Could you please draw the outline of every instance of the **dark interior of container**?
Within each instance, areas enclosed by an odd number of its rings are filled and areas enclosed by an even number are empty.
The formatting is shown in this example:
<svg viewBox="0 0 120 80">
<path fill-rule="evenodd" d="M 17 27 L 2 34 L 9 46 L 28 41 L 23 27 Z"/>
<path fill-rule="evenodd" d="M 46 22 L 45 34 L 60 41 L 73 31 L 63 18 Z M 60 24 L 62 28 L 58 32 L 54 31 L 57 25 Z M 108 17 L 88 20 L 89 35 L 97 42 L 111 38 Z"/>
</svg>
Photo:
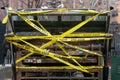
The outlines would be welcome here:
<svg viewBox="0 0 120 80">
<path fill-rule="evenodd" d="M 47 19 L 41 19 L 38 15 L 37 19 L 39 19 L 39 22 L 52 34 L 60 34 L 66 31 L 75 26 L 81 22 L 85 20 L 87 20 L 85 19 L 89 16 L 87 15 L 79 15 L 77 14 L 77 16 L 71 15 L 70 15 L 66 17 L 61 15 L 49 16 L 51 15 L 43 16 L 41 17 L 47 17 Z M 108 30 L 108 26 L 105 24 L 108 23 L 107 19 L 107 15 L 103 15 L 101 16 L 105 18 L 103 19 L 102 19 L 98 17 L 97 18 L 96 20 L 93 20 L 89 22 L 76 31 L 77 32 L 107 32 Z M 34 29 L 29 25 L 21 19 L 22 20 L 19 20 L 20 18 L 17 20 L 13 20 L 14 24 L 13 23 L 14 28 L 13 26 L 14 29 L 13 29 L 15 33 L 20 32 L 34 32 L 38 31 Z M 52 16 L 53 18 L 55 17 L 56 19 L 52 19 L 51 21 Z M 34 23 L 39 26 L 35 21 Z M 73 19 L 74 16 L 76 16 L 74 17 L 77 17 Z M 78 18 L 77 20 L 77 18 L 78 15 Z M 34 16 L 33 18 L 35 18 Z M 80 17 L 82 18 L 79 18 Z"/>
</svg>

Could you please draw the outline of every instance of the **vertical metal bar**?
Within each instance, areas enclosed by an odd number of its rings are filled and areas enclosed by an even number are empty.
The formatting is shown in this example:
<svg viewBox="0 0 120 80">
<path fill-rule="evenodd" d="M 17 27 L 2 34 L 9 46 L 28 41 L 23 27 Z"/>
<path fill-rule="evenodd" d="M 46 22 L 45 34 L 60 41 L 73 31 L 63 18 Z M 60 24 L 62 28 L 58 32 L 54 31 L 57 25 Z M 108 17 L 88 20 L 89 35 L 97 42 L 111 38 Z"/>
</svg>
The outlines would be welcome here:
<svg viewBox="0 0 120 80">
<path fill-rule="evenodd" d="M 13 79 L 13 80 L 17 80 L 16 77 L 16 67 L 15 60 L 15 56 L 13 50 L 13 46 L 11 42 L 10 45 L 11 50 L 10 48 L 11 52 L 11 61 L 12 69 L 13 75 L 12 73 Z"/>
<path fill-rule="evenodd" d="M 99 80 L 103 80 L 102 77 L 103 77 L 102 73 L 103 75 L 103 69 L 99 71 L 98 72 L 98 76 Z M 98 57 L 98 66 L 102 65 L 102 57 Z"/>
</svg>

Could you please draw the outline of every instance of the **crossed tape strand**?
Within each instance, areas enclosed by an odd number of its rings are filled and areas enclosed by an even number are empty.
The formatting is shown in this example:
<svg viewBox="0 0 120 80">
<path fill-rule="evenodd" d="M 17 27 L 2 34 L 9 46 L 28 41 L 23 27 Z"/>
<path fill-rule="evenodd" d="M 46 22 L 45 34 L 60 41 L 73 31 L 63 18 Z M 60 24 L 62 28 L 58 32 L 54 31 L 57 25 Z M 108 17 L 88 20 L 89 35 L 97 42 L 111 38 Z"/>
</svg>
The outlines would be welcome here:
<svg viewBox="0 0 120 80">
<path fill-rule="evenodd" d="M 45 53 L 47 54 L 42 54 L 40 55 L 45 55 L 50 57 L 69 66 L 69 67 L 85 72 L 90 74 L 92 74 L 88 71 L 76 61 L 76 60 L 69 55 L 59 42 L 60 41 L 73 41 L 71 40 L 76 41 L 77 39 L 78 38 L 73 39 L 72 37 L 71 39 L 69 38 L 70 39 L 66 38 L 66 39 L 64 38 L 69 36 L 74 32 L 80 28 L 84 25 L 92 20 L 101 14 L 103 14 L 107 12 L 103 12 L 99 13 L 93 10 L 86 11 L 82 10 L 75 10 L 73 11 L 84 13 L 96 13 L 96 15 L 91 17 L 75 26 L 62 34 L 57 36 L 52 35 L 40 24 L 38 24 L 42 27 L 40 28 L 31 21 L 23 16 L 25 15 L 38 14 L 42 14 L 51 12 L 55 12 L 56 11 L 61 13 L 67 11 L 67 12 L 70 10 L 66 9 L 56 9 L 58 10 L 53 10 L 43 11 L 39 12 L 41 11 L 35 12 L 17 12 L 19 13 L 12 12 L 10 13 L 16 14 L 22 18 L 25 22 L 38 31 L 48 36 L 40 36 L 36 38 L 44 38 L 52 40 L 43 45 L 39 48 L 27 42 L 22 39 L 19 38 L 21 37 L 14 38 L 16 37 L 8 37 L 5 39 L 9 40 L 7 41 L 12 40 L 9 42 L 13 43 L 14 45 L 18 45 L 18 43 L 15 43 L 11 42 L 13 40 L 17 40 L 17 39 L 23 42 L 31 47 L 41 53 Z M 75 63 L 79 65 L 79 68 L 78 68 L 74 65 L 66 61 L 65 61 L 58 57 L 55 57 L 53 53 L 47 52 L 44 50 L 42 50 L 50 46 L 51 45 L 55 44 L 56 42 L 57 44 L 62 50 L 62 51 L 68 55 L 68 57 L 71 57 L 71 58 Z M 32 52 L 27 55 L 17 60 L 17 62 L 19 62 L 24 59 L 34 54 L 33 50 L 30 51 Z M 86 41 L 94 40 L 109 39 L 111 38 L 107 38 L 103 37 L 104 38 L 99 39 L 101 38 L 96 38 L 92 39 L 92 38 L 87 39 L 83 38 L 84 40 L 82 41 L 84 41 L 88 40 Z M 36 37 L 34 35 L 33 38 L 29 38 L 24 36 L 21 38 L 28 39 L 32 39 Z M 93 53 L 93 52 L 88 51 L 90 50 L 80 49 L 83 51 L 87 51 L 89 53 Z M 7 16 L 3 22 L 5 23 L 7 19 Z M 73 36 L 78 36 L 78 34 L 74 35 L 74 34 L 71 36 L 75 37 Z M 107 34 L 101 34 L 104 36 Z M 101 35 L 96 34 L 96 35 L 101 36 Z M 72 47 L 74 46 L 68 45 Z M 94 53 L 96 55 L 98 53 Z M 23 47 L 20 47 L 20 44 L 19 47 L 21 48 Z M 78 39 L 80 40 L 79 37 Z M 56 39 L 61 39 L 59 40 Z M 75 46 L 74 48 L 76 48 Z M 26 50 L 28 50 L 27 48 Z"/>
</svg>

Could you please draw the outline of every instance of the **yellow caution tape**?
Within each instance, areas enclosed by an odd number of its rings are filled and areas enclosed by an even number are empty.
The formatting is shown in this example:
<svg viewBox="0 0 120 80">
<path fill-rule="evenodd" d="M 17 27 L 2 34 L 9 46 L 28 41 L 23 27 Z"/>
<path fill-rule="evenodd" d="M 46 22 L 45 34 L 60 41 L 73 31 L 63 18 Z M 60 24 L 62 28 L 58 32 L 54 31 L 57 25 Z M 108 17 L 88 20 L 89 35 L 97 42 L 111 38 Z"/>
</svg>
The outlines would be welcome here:
<svg viewBox="0 0 120 80">
<path fill-rule="evenodd" d="M 2 23 L 2 24 L 6 24 L 8 21 L 8 15 L 6 15 L 3 20 Z"/>
<path fill-rule="evenodd" d="M 39 14 L 43 14 L 53 12 L 55 10 L 43 10 L 45 11 L 42 10 L 40 11 L 29 11 L 31 12 L 27 11 L 20 11 L 16 14 L 20 13 L 18 14 L 23 15 L 30 15 L 37 14 L 35 15 Z"/>
<path fill-rule="evenodd" d="M 22 57 L 17 60 L 16 59 L 16 63 L 20 62 L 30 56 L 34 54 L 35 53 L 28 53 L 28 54 Z"/>
<path fill-rule="evenodd" d="M 35 49 L 25 45 L 20 44 L 16 42 L 11 41 L 13 42 L 9 41 L 10 42 L 16 46 L 20 48 L 31 52 L 32 53 L 29 53 L 26 55 L 18 59 L 16 62 L 17 63 L 23 60 L 31 55 L 33 55 L 35 53 L 39 54 L 39 52 L 35 50 Z M 54 53 L 52 54 L 56 57 L 62 58 L 66 58 L 70 59 L 73 58 L 78 59 L 82 59 L 82 57 L 73 56 L 69 57 L 70 56 L 65 56 L 58 54 Z"/>
<path fill-rule="evenodd" d="M 71 57 L 71 58 L 79 67 L 80 68 L 86 71 L 88 70 L 85 70 L 83 66 L 78 63 L 78 61 L 73 58 L 71 56 L 63 47 L 60 43 L 57 42 L 57 44 L 68 57 Z"/>
<path fill-rule="evenodd" d="M 60 35 L 52 35 L 52 36 L 13 36 L 13 37 L 6 36 L 6 40 L 19 40 L 20 39 L 28 40 L 28 39 L 51 39 L 52 37 L 60 37 Z M 77 33 L 77 34 L 71 34 L 66 37 L 111 37 L 113 35 L 108 33 Z M 84 38 L 84 39 L 86 39 Z M 91 39 L 93 39 L 91 38 Z M 90 39 L 90 38 L 89 38 Z M 97 38 L 96 38 L 97 39 Z M 81 40 L 82 40 L 82 39 Z"/>
<path fill-rule="evenodd" d="M 78 70 L 85 72 L 90 74 L 91 73 L 86 70 L 81 68 L 82 67 L 77 68 L 72 64 L 57 57 L 55 57 L 52 53 L 48 53 L 48 51 L 46 56 L 48 56 L 58 61 L 70 66 L 71 67 Z M 44 52 L 46 51 L 41 50 L 43 49 L 37 48 L 37 47 L 33 45 L 28 43 L 28 42 L 21 40 L 30 46 L 35 48 L 36 49 L 40 51 Z"/>
<path fill-rule="evenodd" d="M 34 53 L 35 49 L 31 47 L 20 44 L 16 42 L 11 41 L 7 41 L 13 44 L 18 47 L 31 52 L 32 53 Z"/>
<path fill-rule="evenodd" d="M 104 37 L 102 36 L 106 37 L 110 37 L 114 35 L 113 34 L 107 33 L 97 33 L 93 32 L 95 33 L 74 33 L 67 36 L 68 37 Z"/>
<path fill-rule="evenodd" d="M 14 12 L 16 11 L 8 11 L 9 14 L 13 14 L 17 15 L 19 13 L 21 15 L 33 15 L 42 14 L 49 13 L 54 11 L 56 10 L 46 10 L 34 11 L 29 11 L 31 12 L 27 11 L 21 10 L 23 11 Z"/>
<path fill-rule="evenodd" d="M 57 41 L 61 41 L 70 42 L 78 42 L 83 41 L 81 42 L 86 41 L 99 40 L 111 39 L 112 38 L 99 37 L 97 38 L 63 38 L 61 39 L 57 38 L 53 38 Z"/>
<path fill-rule="evenodd" d="M 8 13 L 4 18 L 2 22 L 2 24 L 6 24 L 8 21 Z M 13 10 L 12 9 L 11 7 L 8 7 L 8 12 Z"/>
<path fill-rule="evenodd" d="M 30 54 L 25 56 L 22 58 L 21 58 L 15 62 L 17 63 L 29 56 L 33 54 L 34 53 L 30 53 Z M 21 47 L 19 48 L 23 48 L 27 50 L 32 50 L 27 47 L 20 46 L 21 44 L 20 45 L 16 44 L 16 46 Z M 14 44 L 13 42 L 11 42 L 15 45 L 15 41 Z M 34 50 L 33 48 L 32 51 Z M 54 55 L 54 57 L 55 57 L 55 56 Z"/>
<path fill-rule="evenodd" d="M 98 12 L 94 10 L 72 10 L 65 8 L 61 8 L 52 10 L 47 10 L 33 11 L 26 11 L 24 10 L 16 12 L 14 11 L 9 11 L 10 14 L 16 14 L 20 13 L 20 15 L 35 15 L 48 13 L 53 12 L 59 12 L 57 13 L 66 12 L 77 12 L 91 14 L 98 14 L 99 13 L 104 14 L 109 12 L 111 11 Z"/>
<path fill-rule="evenodd" d="M 90 18 L 89 18 L 75 26 L 67 31 L 60 35 L 55 35 L 57 36 L 52 35 L 39 23 L 37 24 L 39 24 L 41 28 L 40 28 L 31 21 L 22 15 L 33 14 L 42 14 L 50 12 L 61 12 L 59 13 L 67 11 L 67 12 L 70 11 L 64 8 L 63 9 L 51 10 L 34 12 L 35 11 L 31 12 L 18 12 L 17 15 L 21 17 L 25 22 L 35 29 L 44 34 L 48 36 L 36 36 L 38 37 L 33 36 L 32 38 L 23 36 L 22 37 L 22 38 L 21 40 L 20 37 L 8 37 L 6 38 L 8 41 L 11 40 L 17 40 L 17 39 L 23 42 L 28 45 L 30 46 L 28 47 L 24 46 L 12 41 L 10 41 L 13 44 L 23 49 L 30 51 L 31 53 L 17 60 L 16 62 L 19 62 L 24 59 L 28 57 L 30 56 L 28 55 L 32 55 L 35 51 L 36 52 L 42 55 L 51 57 L 51 58 L 63 63 L 74 69 L 81 70 L 79 71 L 85 72 L 91 74 L 90 72 L 85 69 L 85 67 L 81 66 L 73 57 L 69 55 L 67 51 L 63 48 L 61 44 L 58 43 L 58 41 L 62 42 L 63 41 L 80 41 L 80 39 L 84 40 L 82 41 L 96 40 L 109 39 L 111 38 L 107 38 L 105 37 L 106 35 L 104 34 L 101 35 L 104 36 L 103 35 L 105 36 L 103 37 L 99 37 L 99 36 L 102 36 L 100 35 L 98 34 L 96 34 L 98 37 L 97 37 L 95 38 L 91 38 L 92 36 L 90 38 L 64 38 L 70 36 L 70 35 L 72 36 L 70 37 L 78 36 L 78 34 L 75 34 L 71 35 L 71 34 L 80 28 L 84 25 L 92 20 L 101 14 L 103 14 L 107 12 L 102 12 L 98 13 L 98 12 L 92 10 L 86 11 L 87 10 L 79 11 L 81 10 L 76 10 L 76 12 L 87 13 L 96 13 L 96 15 Z M 59 57 L 66 57 L 64 56 L 58 55 L 58 54 L 56 55 L 53 53 L 45 51 L 44 48 L 47 48 L 49 46 L 55 44 L 53 43 L 57 43 L 59 47 L 63 50 L 63 52 L 67 54 L 69 58 L 71 58 L 75 63 L 79 65 L 79 68 L 76 66 L 66 61 L 65 61 Z M 52 40 L 43 45 L 39 48 L 23 40 L 22 39 L 32 39 L 35 38 L 42 38 Z M 89 52 L 88 53 L 100 56 L 103 56 L 101 55 L 96 53 L 85 49 L 80 48 L 76 46 L 73 46 L 65 43 L 65 42 L 62 44 L 65 44 L 69 46 L 70 47 L 81 50 L 85 52 Z M 88 67 L 90 68 L 94 67 L 95 69 L 96 67 L 97 66 L 92 66 L 92 67 Z M 87 34 L 83 35 L 83 36 L 87 36 L 85 35 Z M 13 12 L 13 13 L 17 14 L 14 12 Z M 98 67 L 101 68 L 101 66 Z"/>
<path fill-rule="evenodd" d="M 55 56 L 54 55 L 53 53 L 49 52 L 48 52 L 37 47 L 23 40 L 20 40 L 25 43 L 39 52 L 39 54 L 51 57 L 51 58 L 63 63 L 73 68 L 74 69 L 76 69 L 90 74 L 91 73 L 86 70 L 84 70 L 80 68 L 78 68 L 74 65 L 62 59 Z"/>
<path fill-rule="evenodd" d="M 96 53 L 96 52 L 84 49 L 77 46 L 74 46 L 67 43 L 61 41 L 61 43 L 62 43 L 66 45 L 75 49 L 83 51 L 88 53 L 91 54 L 99 56 L 102 56 L 102 54 Z"/>
<path fill-rule="evenodd" d="M 102 56 L 102 65 L 104 68 L 104 58 Z"/>
<path fill-rule="evenodd" d="M 75 26 L 62 34 L 61 33 L 61 37 L 63 37 L 67 36 L 80 28 L 87 23 L 91 21 L 95 18 L 101 14 L 99 13 L 94 16 L 90 18 L 89 18 Z"/>
<path fill-rule="evenodd" d="M 61 35 L 61 39 L 62 38 L 72 33 L 84 25 L 89 22 L 93 19 L 97 17 L 97 16 L 101 14 L 98 14 L 94 16 L 90 18 L 89 18 L 86 20 L 75 26 L 67 31 Z M 41 48 L 45 48 L 51 45 L 56 42 L 54 39 L 53 40 L 47 43 L 42 46 L 41 47 Z M 30 25 L 33 27 L 34 27 L 34 25 Z M 48 34 L 47 33 L 47 35 L 48 35 Z"/>
<path fill-rule="evenodd" d="M 50 35 L 45 31 L 43 30 L 35 24 L 25 17 L 20 15 L 19 13 L 18 16 L 20 16 L 25 22 L 38 31 L 46 35 Z"/>
<path fill-rule="evenodd" d="M 29 39 L 38 39 L 51 40 L 59 41 L 72 42 L 79 42 L 86 41 L 99 40 L 112 39 L 110 38 L 101 37 L 91 38 L 48 38 L 40 36 L 32 37 L 28 36 L 30 37 L 6 37 L 6 40 L 13 40 L 26 39 L 24 40 Z M 49 45 L 48 44 L 48 46 L 49 46 Z"/>
<path fill-rule="evenodd" d="M 47 32 L 48 36 L 53 36 L 50 34 L 51 33 L 47 31 L 39 21 L 37 21 L 37 22 L 44 31 Z"/>
<path fill-rule="evenodd" d="M 71 11 L 66 8 L 60 8 L 58 9 L 50 10 L 46 10 L 34 11 L 26 11 L 24 10 L 16 12 L 14 11 L 9 11 L 8 10 L 9 14 L 13 14 L 17 15 L 19 13 L 21 15 L 36 15 L 43 14 L 43 15 L 47 13 L 50 14 L 48 13 L 55 12 L 61 12 L 59 13 L 64 12 L 68 11 L 66 12 Z"/>
<path fill-rule="evenodd" d="M 96 15 L 88 19 L 77 25 L 71 29 L 62 34 L 61 36 L 64 37 L 70 34 L 78 29 L 88 22 L 90 21 L 99 15 L 99 14 Z M 24 17 L 23 17 L 18 14 L 18 15 L 24 19 L 27 23 L 37 30 L 43 33 L 44 34 L 48 35 L 50 34 L 46 34 L 46 32 L 41 29 L 35 25 L 35 24 L 28 20 Z M 39 29 L 38 30 L 38 28 L 39 28 Z"/>
<path fill-rule="evenodd" d="M 72 11 L 67 9 L 67 8 L 60 8 L 55 11 L 53 12 L 61 12 L 59 13 L 65 12 L 69 12 Z"/>
<path fill-rule="evenodd" d="M 16 66 L 17 69 L 74 69 L 69 66 Z M 104 67 L 102 66 L 83 66 L 86 70 L 93 69 L 102 69 Z M 75 66 L 78 68 L 79 68 L 79 66 Z"/>
<path fill-rule="evenodd" d="M 81 68 L 76 68 L 75 65 L 72 64 L 68 62 L 61 59 L 62 58 L 55 57 L 53 53 L 49 52 L 47 52 L 29 43 L 23 40 L 20 40 L 23 42 L 37 50 L 43 53 L 41 54 L 44 55 L 45 55 L 50 57 L 54 59 L 67 65 L 73 68 L 90 74 L 93 74 L 91 73 L 85 69 L 83 69 L 80 67 Z"/>
</svg>

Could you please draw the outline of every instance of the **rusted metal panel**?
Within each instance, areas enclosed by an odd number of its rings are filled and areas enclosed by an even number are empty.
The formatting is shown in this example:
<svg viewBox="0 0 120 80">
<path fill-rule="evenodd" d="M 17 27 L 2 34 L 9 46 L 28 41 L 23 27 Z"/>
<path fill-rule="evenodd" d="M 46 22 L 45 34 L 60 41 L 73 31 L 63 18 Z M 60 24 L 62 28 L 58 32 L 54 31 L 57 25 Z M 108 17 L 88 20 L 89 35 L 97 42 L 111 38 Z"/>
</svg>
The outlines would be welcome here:
<svg viewBox="0 0 120 80">
<path fill-rule="evenodd" d="M 68 80 L 73 79 L 71 80 L 78 79 L 82 79 L 84 80 L 89 79 L 87 80 L 92 79 L 103 80 L 103 74 L 102 76 L 103 70 L 102 68 L 96 69 L 98 68 L 89 69 L 87 70 L 94 73 L 95 75 L 92 76 L 92 75 L 81 72 L 82 73 L 77 75 L 82 75 L 84 76 L 80 77 L 79 78 L 73 75 L 69 75 L 70 74 L 76 73 L 77 71 L 77 70 L 69 68 L 70 67 L 65 65 L 67 64 L 61 63 L 61 62 L 51 58 L 48 56 L 41 55 L 46 53 L 43 53 L 38 55 L 36 54 L 30 56 L 19 63 L 18 63 L 14 66 L 18 66 L 16 69 L 17 79 L 21 80 L 30 79 L 46 79 L 44 80 L 52 79 L 56 79 L 54 80 L 61 79 Z M 50 13 L 46 15 L 48 17 L 52 15 L 57 16 L 57 21 L 52 21 L 48 20 L 42 21 L 40 19 L 40 23 L 52 34 L 58 35 L 62 33 L 58 33 L 60 32 L 64 32 L 70 28 L 76 25 L 82 21 L 84 21 L 82 18 L 81 21 L 75 20 L 73 18 L 69 18 L 74 20 L 72 20 L 67 21 L 68 19 L 65 22 L 65 18 L 64 20 L 60 20 L 62 19 L 61 17 L 65 15 L 66 17 L 67 15 L 67 14 L 64 14 L 59 13 L 55 14 L 54 13 Z M 82 57 L 85 59 L 76 59 L 76 61 L 84 66 L 90 66 L 90 65 L 94 66 L 98 66 L 102 65 L 102 61 L 103 62 L 100 56 L 90 55 L 86 52 L 86 53 L 82 51 L 72 49 L 69 47 L 65 46 L 62 44 L 63 45 L 62 47 L 66 49 L 70 54 L 72 57 Z M 106 27 L 106 23 L 110 20 L 107 19 L 107 14 L 101 16 L 106 16 L 104 20 L 103 18 L 102 21 L 100 16 L 100 19 L 96 19 L 90 22 L 84 26 L 79 30 L 75 31 L 78 32 L 106 32 L 108 31 L 107 27 L 110 27 L 107 25 Z M 98 54 L 103 54 L 102 49 L 106 49 L 106 45 L 105 40 L 100 41 L 98 40 L 94 40 L 96 41 L 78 42 L 68 42 L 71 43 L 73 45 L 81 47 L 86 48 L 89 50 L 90 50 L 100 53 Z M 18 35 L 22 35 L 22 34 L 30 36 L 31 34 L 34 35 L 36 34 L 35 31 L 31 30 L 33 29 L 28 27 L 31 27 L 23 21 L 19 20 L 15 19 L 17 20 L 13 20 L 14 24 L 13 22 L 15 33 Z M 45 50 L 48 51 L 55 53 L 53 54 L 61 55 L 66 56 L 66 54 L 63 55 L 63 51 L 55 44 L 53 44 L 53 45 L 46 48 Z M 29 43 L 34 45 L 37 47 L 39 47 L 48 42 L 50 41 L 48 40 L 37 39 L 33 39 L 31 40 L 27 40 Z M 17 60 L 23 56 L 24 56 L 30 52 L 19 48 L 16 46 L 12 47 L 17 50 L 15 51 L 16 55 L 15 57 L 16 59 Z M 59 57 L 63 60 L 72 63 L 70 64 L 78 65 L 68 58 L 64 59 L 63 57 Z M 84 16 L 84 18 L 88 18 L 89 14 L 83 14 L 78 16 Z M 74 16 L 79 15 L 78 14 L 75 15 L 75 12 L 74 14 L 68 14 L 68 15 L 74 17 Z M 17 43 L 25 44 L 21 42 L 21 41 Z M 63 67 L 64 67 L 64 69 L 60 69 Z M 66 75 L 68 75 L 70 76 L 66 77 Z M 24 67 L 19 67 L 19 66 L 23 66 Z M 33 53 L 37 53 L 39 52 L 35 52 Z M 86 56 L 87 54 L 87 58 L 85 58 Z M 39 15 L 42 16 L 44 16 L 43 15 Z M 54 55 L 55 58 L 56 55 Z M 50 72 L 53 71 L 55 72 Z M 13 14 L 12 16 L 14 16 Z M 12 17 L 11 19 L 13 19 Z M 96 25 L 96 29 L 95 27 Z M 38 35 L 40 35 L 39 33 Z M 67 27 L 64 27 L 65 26 Z M 64 72 L 61 72 L 62 71 Z"/>
</svg>

